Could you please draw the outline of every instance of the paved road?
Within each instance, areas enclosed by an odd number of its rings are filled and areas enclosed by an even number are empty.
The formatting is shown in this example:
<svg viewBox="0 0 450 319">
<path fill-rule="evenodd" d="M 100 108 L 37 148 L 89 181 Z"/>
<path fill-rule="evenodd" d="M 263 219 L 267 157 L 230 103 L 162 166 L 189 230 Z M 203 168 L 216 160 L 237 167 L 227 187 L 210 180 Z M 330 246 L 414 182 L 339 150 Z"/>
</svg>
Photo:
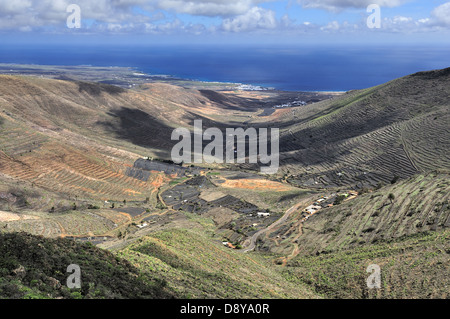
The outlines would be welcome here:
<svg viewBox="0 0 450 319">
<path fill-rule="evenodd" d="M 311 201 L 311 198 L 307 198 L 296 204 L 288 209 L 281 218 L 266 228 L 261 230 L 256 233 L 251 237 L 244 242 L 245 249 L 243 249 L 243 252 L 247 252 L 251 251 L 255 249 L 257 240 L 261 234 L 263 234 L 284 222 L 288 219 L 291 214 L 299 209 L 299 207 L 306 205 L 307 203 Z"/>
</svg>

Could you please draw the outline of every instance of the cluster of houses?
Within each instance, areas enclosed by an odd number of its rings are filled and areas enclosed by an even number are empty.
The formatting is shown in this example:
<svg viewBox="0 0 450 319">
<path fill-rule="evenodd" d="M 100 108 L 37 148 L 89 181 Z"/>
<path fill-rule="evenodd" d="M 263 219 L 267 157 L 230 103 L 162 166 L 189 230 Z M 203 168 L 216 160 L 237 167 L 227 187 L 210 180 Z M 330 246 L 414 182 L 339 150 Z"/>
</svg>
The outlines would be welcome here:
<svg viewBox="0 0 450 319">
<path fill-rule="evenodd" d="M 237 90 L 248 91 L 265 91 L 270 89 L 268 88 L 267 88 L 259 86 L 252 85 L 246 84 L 242 84 L 237 87 Z"/>
<path fill-rule="evenodd" d="M 302 212 L 302 216 L 304 216 L 303 220 L 302 218 L 302 222 L 303 222 L 307 220 L 321 209 L 325 207 L 330 207 L 334 205 L 330 203 L 328 205 L 327 202 L 329 198 L 330 197 L 324 196 L 323 196 L 311 205 L 305 208 Z"/>
<path fill-rule="evenodd" d="M 285 108 L 297 106 L 303 106 L 308 104 L 304 101 L 292 101 L 294 102 L 290 102 L 278 105 L 275 105 L 274 108 Z"/>
<path fill-rule="evenodd" d="M 266 217 L 270 217 L 271 215 L 270 213 L 264 212 L 257 212 L 256 215 L 256 217 L 262 218 Z M 247 217 L 251 217 L 255 216 L 251 213 L 247 215 L 249 216 Z"/>
<path fill-rule="evenodd" d="M 315 201 L 313 204 L 307 207 L 302 211 L 302 215 L 303 217 L 302 222 L 303 222 L 307 220 L 313 215 L 323 208 L 332 207 L 335 199 L 338 194 L 332 194 L 330 197 L 326 196 L 323 196 Z M 358 196 L 358 192 L 354 191 L 350 191 L 350 192 L 343 194 L 339 194 L 345 196 L 347 201 Z"/>
</svg>

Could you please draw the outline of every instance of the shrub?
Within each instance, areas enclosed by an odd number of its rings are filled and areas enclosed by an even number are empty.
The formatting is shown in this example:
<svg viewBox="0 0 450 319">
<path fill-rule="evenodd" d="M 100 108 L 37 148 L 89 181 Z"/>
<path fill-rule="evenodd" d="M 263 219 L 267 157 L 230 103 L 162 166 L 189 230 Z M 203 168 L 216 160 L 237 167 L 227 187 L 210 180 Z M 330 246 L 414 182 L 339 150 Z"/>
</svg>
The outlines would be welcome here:
<svg viewBox="0 0 450 319">
<path fill-rule="evenodd" d="M 388 196 L 388 198 L 391 202 L 392 203 L 395 198 L 395 195 L 392 193 L 391 192 Z"/>
<path fill-rule="evenodd" d="M 346 196 L 344 195 L 339 195 L 335 198 L 334 205 L 338 205 L 342 203 L 345 200 Z"/>
<path fill-rule="evenodd" d="M 400 177 L 396 175 L 395 175 L 393 179 L 391 180 L 391 184 L 395 184 L 399 179 Z"/>
</svg>

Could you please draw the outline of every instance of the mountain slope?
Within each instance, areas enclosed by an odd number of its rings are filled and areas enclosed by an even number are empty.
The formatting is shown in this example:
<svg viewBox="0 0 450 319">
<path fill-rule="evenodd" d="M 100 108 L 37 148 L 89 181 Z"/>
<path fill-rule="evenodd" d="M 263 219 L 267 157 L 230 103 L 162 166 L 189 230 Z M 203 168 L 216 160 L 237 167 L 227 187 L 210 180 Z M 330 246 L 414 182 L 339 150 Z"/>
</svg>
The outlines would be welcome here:
<svg viewBox="0 0 450 319">
<path fill-rule="evenodd" d="M 312 216 L 304 225 L 301 239 L 303 250 L 313 253 L 344 248 L 349 248 L 363 244 L 368 244 L 428 231 L 440 231 L 450 227 L 450 189 L 449 174 L 429 173 L 425 175 L 418 175 L 405 180 L 359 196 L 352 200 L 345 201 L 341 204 L 328 208 Z"/>
<path fill-rule="evenodd" d="M 92 198 L 98 200 L 119 199 L 142 200 L 152 195 L 161 184 L 161 177 L 157 174 L 151 177 L 146 183 L 127 176 L 127 169 L 131 167 L 135 160 L 143 156 L 167 157 L 173 144 L 170 138 L 173 128 L 181 126 L 188 126 L 193 119 L 202 116 L 202 112 L 225 112 L 220 107 L 203 96 L 201 92 L 165 84 L 148 84 L 140 90 L 127 90 L 106 84 L 75 81 L 67 81 L 15 76 L 0 75 L 0 171 L 5 178 L 28 182 L 39 188 L 79 198 Z"/>
<path fill-rule="evenodd" d="M 314 104 L 308 107 L 296 108 L 286 112 L 280 125 L 286 125 L 282 131 L 280 145 L 282 169 L 292 175 L 290 179 L 293 183 L 309 186 L 346 185 L 361 186 L 374 186 L 380 182 L 389 182 L 395 175 L 404 178 L 418 173 L 435 169 L 450 169 L 449 117 L 450 113 L 450 68 L 447 69 L 420 73 L 404 77 L 370 89 L 349 92 L 344 96 Z"/>
<path fill-rule="evenodd" d="M 65 239 L 48 239 L 23 233 L 0 234 L 0 298 L 26 299 L 45 298 L 164 298 L 173 298 L 176 294 L 168 289 L 164 288 L 165 283 L 157 279 L 141 276 L 138 270 L 126 260 L 118 258 L 110 252 L 99 249 L 89 244 L 81 244 Z M 66 282 L 71 273 L 66 273 L 67 267 L 72 264 L 80 266 L 81 276 L 81 289 L 71 289 L 66 287 Z"/>
<path fill-rule="evenodd" d="M 269 262 L 256 256 L 252 257 L 226 248 L 219 242 L 213 242 L 200 230 L 172 229 L 147 236 L 114 253 L 94 247 L 91 243 L 82 244 L 66 239 L 49 239 L 24 233 L 0 234 L 0 299 L 85 298 L 89 299 L 146 298 L 313 298 L 319 297 L 303 285 L 294 285 L 282 277 Z M 71 273 L 65 271 L 70 264 L 80 265 L 81 275 L 81 289 L 68 289 L 66 282 Z"/>
<path fill-rule="evenodd" d="M 309 285 L 315 292 L 329 298 L 374 299 L 449 299 L 449 282 L 448 269 L 450 250 L 448 243 L 450 239 L 450 232 L 447 230 L 439 232 L 426 232 L 391 240 L 387 242 L 380 242 L 370 245 L 364 245 L 350 249 L 345 249 L 318 255 L 300 255 L 288 262 L 286 268 L 283 270 L 285 277 L 296 283 Z M 367 280 L 371 274 L 367 269 L 371 264 L 380 266 L 381 289 L 368 289 Z"/>
<path fill-rule="evenodd" d="M 118 256 L 129 260 L 139 268 L 143 273 L 167 281 L 167 287 L 176 291 L 181 295 L 191 298 L 295 298 L 318 298 L 304 285 L 296 285 L 292 284 L 281 276 L 270 262 L 259 256 L 252 256 L 224 247 L 220 241 L 212 241 L 211 237 L 201 229 L 170 229 L 166 231 L 153 233 L 134 242 L 118 252 Z"/>
<path fill-rule="evenodd" d="M 413 177 L 362 195 L 332 207 L 322 209 L 305 221 L 301 221 L 300 213 L 294 214 L 274 233 L 260 240 L 260 249 L 286 254 L 285 266 L 280 266 L 286 277 L 293 281 L 309 285 L 318 293 L 330 298 L 448 298 L 448 287 L 450 283 L 448 276 L 448 265 L 450 261 L 450 208 L 449 204 L 450 186 L 448 173 L 428 173 Z M 381 289 L 367 289 L 366 280 L 369 276 L 365 269 L 374 263 L 381 267 Z M 286 238 L 277 246 L 273 246 L 272 239 L 278 234 Z M 283 232 L 288 228 L 291 232 Z"/>
</svg>

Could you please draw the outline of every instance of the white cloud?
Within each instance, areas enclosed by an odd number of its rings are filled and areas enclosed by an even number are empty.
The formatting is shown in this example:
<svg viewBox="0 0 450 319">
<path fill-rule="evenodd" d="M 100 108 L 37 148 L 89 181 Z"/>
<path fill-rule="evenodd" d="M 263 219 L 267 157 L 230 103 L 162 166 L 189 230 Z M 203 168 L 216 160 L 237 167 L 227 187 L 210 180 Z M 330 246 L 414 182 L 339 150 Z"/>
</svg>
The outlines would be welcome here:
<svg viewBox="0 0 450 319">
<path fill-rule="evenodd" d="M 297 17 L 287 14 L 277 19 L 274 11 L 260 7 L 259 4 L 276 0 L 95 0 L 0 0 L 0 31 L 8 30 L 16 30 L 25 32 L 42 29 L 47 31 L 52 29 L 56 32 L 71 32 L 66 26 L 67 13 L 66 9 L 69 4 L 76 3 L 81 7 L 82 28 L 81 32 L 130 33 L 134 32 L 147 33 L 169 33 L 213 34 L 220 31 L 225 32 L 251 32 L 260 30 L 283 33 L 300 34 L 340 33 L 363 32 L 367 30 L 365 17 L 355 25 L 344 21 L 333 21 L 320 25 L 311 22 L 297 20 Z M 407 16 L 387 17 L 383 19 L 382 28 L 376 32 L 410 33 L 446 30 L 450 30 L 450 1 L 435 8 L 429 16 L 424 16 L 417 20 Z M 364 8 L 369 4 L 376 4 L 391 7 L 400 5 L 409 0 L 295 0 L 305 8 L 318 8 L 333 11 L 337 11 L 349 8 Z M 177 18 L 177 13 L 198 16 L 218 17 L 222 19 L 209 25 L 184 22 Z M 136 7 L 147 13 L 137 13 Z"/>
<path fill-rule="evenodd" d="M 118 24 L 131 22 L 135 23 L 147 21 L 152 18 L 141 14 L 137 14 L 132 11 L 133 7 L 139 5 L 147 5 L 149 1 L 141 0 L 99 0 L 95 1 L 85 0 L 13 0 L 0 0 L 0 29 L 9 29 L 28 30 L 45 26 L 64 26 L 68 15 L 66 11 L 67 6 L 72 3 L 76 3 L 81 9 L 81 13 L 82 19 L 90 19 L 100 23 L 110 23 L 115 26 L 111 29 L 118 29 Z"/>
<path fill-rule="evenodd" d="M 0 1 L 0 12 L 4 14 L 10 14 L 21 13 L 31 7 L 32 3 L 32 1 L 28 0 L 23 0 L 9 1 L 4 0 Z"/>
<path fill-rule="evenodd" d="M 435 32 L 444 31 L 450 29 L 450 1 L 435 8 L 431 13 L 430 17 L 426 17 L 422 18 L 416 20 L 411 17 L 400 16 L 396 16 L 392 18 L 384 18 L 382 26 L 383 29 L 389 32 L 403 33 L 405 34 L 412 33 Z"/>
<path fill-rule="evenodd" d="M 333 21 L 327 24 L 327 25 L 320 28 L 321 31 L 336 31 L 340 29 L 340 25 L 339 25 L 338 21 Z"/>
<path fill-rule="evenodd" d="M 411 17 L 397 16 L 396 16 L 392 19 L 392 23 L 397 24 L 405 23 L 410 22 L 414 21 L 413 20 Z"/>
<path fill-rule="evenodd" d="M 415 20 L 411 17 L 400 16 L 396 16 L 392 18 L 384 18 L 382 23 L 382 27 L 381 31 L 385 31 L 391 33 L 411 34 L 414 33 L 425 33 L 427 32 L 442 31 L 446 29 L 439 25 L 431 18 L 423 18 Z"/>
<path fill-rule="evenodd" d="M 377 4 L 383 7 L 394 7 L 399 6 L 410 0 L 298 0 L 296 1 L 305 8 L 314 8 L 323 9 L 331 11 L 337 11 L 348 8 L 365 8 L 371 4 Z"/>
<path fill-rule="evenodd" d="M 0 0 L 0 29 L 13 29 L 17 30 L 24 29 L 28 30 L 46 26 L 58 26 L 62 32 L 68 15 L 66 9 L 69 4 L 76 3 L 81 9 L 82 20 L 93 20 L 97 24 L 106 24 L 105 31 L 128 30 L 133 26 L 138 27 L 156 20 L 160 17 L 164 20 L 165 16 L 155 14 L 161 10 L 176 13 L 188 14 L 196 16 L 217 16 L 227 18 L 243 15 L 257 14 L 253 8 L 260 3 L 274 0 L 98 0 L 94 1 L 89 0 Z M 145 11 L 147 15 L 135 13 L 136 6 Z M 264 14 L 261 10 L 262 18 L 264 21 Z"/>
<path fill-rule="evenodd" d="M 247 12 L 255 5 L 262 2 L 266 2 L 269 0 L 196 0 L 156 0 L 156 6 L 161 9 L 174 11 L 178 13 L 185 13 L 193 15 L 214 16 L 226 16 L 243 14 Z"/>
<path fill-rule="evenodd" d="M 450 27 L 450 1 L 439 6 L 433 10 L 431 14 L 432 19 L 432 22 L 438 25 Z"/>
<path fill-rule="evenodd" d="M 247 31 L 259 29 L 274 29 L 277 27 L 277 23 L 274 11 L 265 9 L 258 7 L 252 7 L 249 11 L 242 15 L 233 18 L 225 19 L 222 24 L 222 28 L 226 31 L 237 32 Z"/>
<path fill-rule="evenodd" d="M 289 15 L 287 14 L 286 14 L 282 16 L 281 21 L 281 25 L 286 28 L 289 28 L 293 26 L 295 22 L 295 20 L 291 19 Z"/>
</svg>

